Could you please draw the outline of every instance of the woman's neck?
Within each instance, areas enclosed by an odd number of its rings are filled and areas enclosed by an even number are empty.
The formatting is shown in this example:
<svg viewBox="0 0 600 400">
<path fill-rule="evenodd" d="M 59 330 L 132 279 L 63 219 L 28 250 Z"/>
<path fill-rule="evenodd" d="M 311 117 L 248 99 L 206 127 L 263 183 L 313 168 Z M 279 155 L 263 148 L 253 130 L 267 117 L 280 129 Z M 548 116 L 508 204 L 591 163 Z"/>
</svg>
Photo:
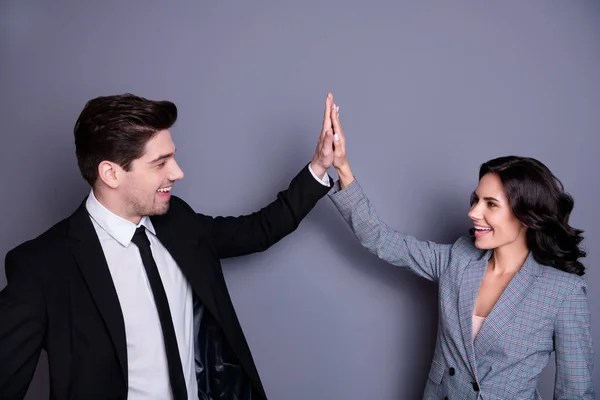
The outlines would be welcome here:
<svg viewBox="0 0 600 400">
<path fill-rule="evenodd" d="M 522 267 L 529 254 L 529 250 L 524 243 L 513 242 L 513 243 L 499 247 L 493 250 L 493 254 L 490 260 L 490 266 L 494 274 L 495 275 L 516 274 Z"/>
</svg>

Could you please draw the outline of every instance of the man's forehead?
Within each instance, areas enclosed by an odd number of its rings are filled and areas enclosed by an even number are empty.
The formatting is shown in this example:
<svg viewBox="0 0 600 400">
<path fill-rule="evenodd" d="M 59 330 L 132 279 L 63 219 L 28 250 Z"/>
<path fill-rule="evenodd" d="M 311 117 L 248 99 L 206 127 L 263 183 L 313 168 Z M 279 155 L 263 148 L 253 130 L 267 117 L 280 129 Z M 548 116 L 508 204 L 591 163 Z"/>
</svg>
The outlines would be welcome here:
<svg viewBox="0 0 600 400">
<path fill-rule="evenodd" d="M 143 157 L 154 158 L 158 157 L 162 155 L 171 153 L 174 154 L 176 150 L 175 145 L 168 130 L 164 130 L 159 132 L 151 139 L 147 142 L 144 149 L 144 153 Z"/>
</svg>

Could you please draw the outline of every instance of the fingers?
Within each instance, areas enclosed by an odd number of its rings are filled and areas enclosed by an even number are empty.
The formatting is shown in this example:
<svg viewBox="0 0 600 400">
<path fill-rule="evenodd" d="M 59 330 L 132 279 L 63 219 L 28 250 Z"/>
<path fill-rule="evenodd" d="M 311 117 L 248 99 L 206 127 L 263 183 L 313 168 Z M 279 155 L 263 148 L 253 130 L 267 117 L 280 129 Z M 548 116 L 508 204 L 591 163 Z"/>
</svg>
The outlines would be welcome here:
<svg viewBox="0 0 600 400">
<path fill-rule="evenodd" d="M 334 140 L 335 142 L 339 141 L 343 143 L 345 143 L 345 136 L 343 132 L 339 118 L 339 107 L 335 105 L 332 109 L 331 114 L 331 119 L 334 135 Z"/>
<path fill-rule="evenodd" d="M 346 155 L 345 142 L 345 137 L 339 118 L 339 106 L 333 106 L 331 113 L 331 117 L 334 135 L 333 136 L 334 153 L 334 157 L 339 160 L 344 159 Z"/>
<path fill-rule="evenodd" d="M 329 141 L 330 145 L 330 150 L 332 147 L 331 143 L 333 142 L 333 134 L 332 130 L 327 130 L 323 132 L 323 133 L 320 137 L 317 146 L 317 151 L 319 155 L 319 156 L 328 155 L 326 146 Z"/>
<path fill-rule="evenodd" d="M 343 160 L 345 157 L 346 153 L 345 149 L 345 145 L 340 140 L 338 141 L 334 141 L 333 150 L 334 158 L 338 160 Z"/>
<path fill-rule="evenodd" d="M 331 130 L 327 130 L 323 141 L 322 154 L 325 156 L 329 156 L 333 151 L 333 143 L 334 139 L 333 134 Z"/>
<path fill-rule="evenodd" d="M 331 111 L 333 104 L 333 95 L 329 92 L 326 99 L 325 107 L 323 123 L 323 128 L 321 134 L 324 135 L 324 134 L 328 129 L 332 129 L 331 118 Z"/>
</svg>

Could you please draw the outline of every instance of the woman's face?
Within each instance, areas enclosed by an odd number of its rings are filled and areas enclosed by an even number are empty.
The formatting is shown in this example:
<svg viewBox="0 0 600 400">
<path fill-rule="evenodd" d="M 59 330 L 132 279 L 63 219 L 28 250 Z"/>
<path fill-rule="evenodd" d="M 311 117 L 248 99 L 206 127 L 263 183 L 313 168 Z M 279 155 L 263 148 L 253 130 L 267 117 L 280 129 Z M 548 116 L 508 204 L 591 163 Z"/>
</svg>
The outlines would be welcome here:
<svg viewBox="0 0 600 400">
<path fill-rule="evenodd" d="M 482 249 L 494 249 L 508 245 L 515 244 L 522 245 L 526 243 L 526 227 L 512 212 L 501 181 L 498 175 L 493 173 L 488 173 L 482 177 L 477 188 L 472 195 L 471 202 L 471 206 L 468 216 L 474 222 L 475 234 L 475 247 Z"/>
</svg>

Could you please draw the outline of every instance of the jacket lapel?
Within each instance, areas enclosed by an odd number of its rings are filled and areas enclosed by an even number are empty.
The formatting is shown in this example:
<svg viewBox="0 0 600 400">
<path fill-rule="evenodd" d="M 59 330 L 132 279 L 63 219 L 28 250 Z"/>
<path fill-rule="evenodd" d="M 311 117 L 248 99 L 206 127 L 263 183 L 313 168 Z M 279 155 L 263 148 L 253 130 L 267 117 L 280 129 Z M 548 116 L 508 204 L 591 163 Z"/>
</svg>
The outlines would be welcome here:
<svg viewBox="0 0 600 400">
<path fill-rule="evenodd" d="M 473 374 L 476 374 L 476 367 L 475 350 L 473 345 L 472 330 L 472 317 L 476 299 L 479 289 L 483 280 L 491 252 L 487 251 L 482 258 L 469 265 L 463 272 L 459 290 L 459 320 L 463 342 L 469 363 L 471 367 Z"/>
<path fill-rule="evenodd" d="M 487 353 L 501 337 L 502 333 L 508 329 L 515 315 L 522 306 L 524 300 L 541 273 L 541 267 L 533 258 L 532 253 L 530 253 L 521 269 L 511 280 L 486 319 L 477 336 L 474 344 L 476 357 L 482 357 Z"/>
<path fill-rule="evenodd" d="M 194 292 L 199 298 L 203 304 L 220 323 L 220 315 L 217 309 L 213 290 L 215 277 L 211 274 L 212 268 L 205 264 L 213 262 L 217 258 L 211 253 L 210 246 L 202 244 L 200 228 L 189 214 L 182 214 L 172 207 L 166 215 L 150 217 L 158 238 L 176 262 L 191 285 Z"/>
<path fill-rule="evenodd" d="M 94 301 L 105 323 L 116 350 L 118 358 L 126 384 L 128 384 L 127 348 L 124 322 L 122 312 L 114 284 L 100 243 L 91 220 L 86 209 L 84 201 L 74 214 L 69 218 L 69 230 L 70 248 Z"/>
<path fill-rule="evenodd" d="M 230 301 L 218 257 L 209 237 L 203 228 L 188 210 L 183 210 L 173 201 L 169 212 L 164 215 L 150 217 L 157 236 L 181 269 L 185 277 L 189 281 L 194 292 L 206 309 L 216 321 L 224 336 L 220 339 L 218 334 L 214 337 L 211 346 L 221 346 L 220 352 L 226 352 L 222 346 L 229 346 L 241 363 L 245 373 L 249 374 L 256 387 L 263 393 L 262 386 Z M 204 321 L 204 316 L 201 329 L 195 332 L 195 341 L 201 340 L 202 334 L 206 334 L 206 329 L 210 329 L 209 323 Z M 207 356 L 201 348 L 201 357 Z M 203 348 L 204 344 L 200 343 L 199 347 Z M 259 398 L 265 398 L 263 394 Z M 210 379 L 217 379 L 216 376 Z"/>
</svg>

